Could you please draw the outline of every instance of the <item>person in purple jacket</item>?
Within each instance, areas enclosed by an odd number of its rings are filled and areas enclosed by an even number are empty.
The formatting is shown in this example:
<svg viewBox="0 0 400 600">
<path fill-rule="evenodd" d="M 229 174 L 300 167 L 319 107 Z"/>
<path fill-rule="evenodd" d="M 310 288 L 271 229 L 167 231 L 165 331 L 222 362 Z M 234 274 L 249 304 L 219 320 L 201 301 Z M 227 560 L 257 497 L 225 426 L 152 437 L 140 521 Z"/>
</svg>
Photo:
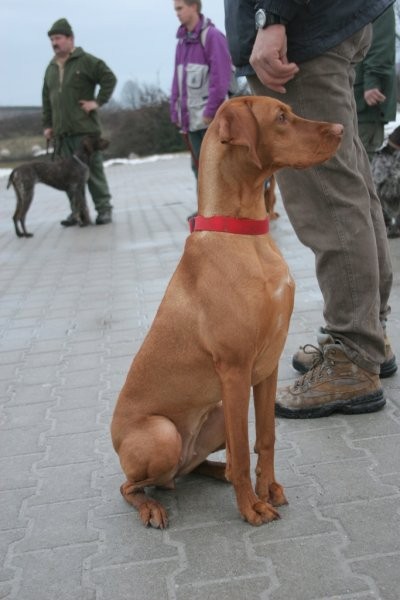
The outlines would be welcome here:
<svg viewBox="0 0 400 600">
<path fill-rule="evenodd" d="M 170 105 L 171 121 L 177 125 L 186 137 L 192 156 L 192 168 L 197 179 L 198 164 L 201 143 L 207 128 L 219 107 L 228 96 L 232 73 L 232 63 L 225 36 L 216 28 L 212 22 L 201 13 L 201 0 L 174 0 L 174 8 L 181 24 L 177 32 L 178 43 L 176 49 L 175 64 Z"/>
</svg>

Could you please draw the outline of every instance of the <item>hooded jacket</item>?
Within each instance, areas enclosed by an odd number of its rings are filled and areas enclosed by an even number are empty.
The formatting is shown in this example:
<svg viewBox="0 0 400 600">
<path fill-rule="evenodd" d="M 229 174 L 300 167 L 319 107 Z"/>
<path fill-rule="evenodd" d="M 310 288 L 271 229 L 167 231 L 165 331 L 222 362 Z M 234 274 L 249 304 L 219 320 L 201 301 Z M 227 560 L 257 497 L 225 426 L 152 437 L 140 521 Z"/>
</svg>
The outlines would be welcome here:
<svg viewBox="0 0 400 600">
<path fill-rule="evenodd" d="M 52 128 L 55 135 L 100 134 L 100 126 L 97 111 L 93 111 L 88 114 L 79 106 L 79 100 L 96 100 L 100 107 L 110 99 L 116 84 L 116 78 L 105 62 L 86 52 L 80 47 L 76 47 L 65 63 L 62 81 L 60 83 L 60 70 L 55 58 L 49 63 L 45 73 L 42 94 L 42 103 L 43 107 L 42 118 L 44 128 Z M 95 95 L 97 84 L 99 88 L 97 95 Z"/>
<path fill-rule="evenodd" d="M 216 28 L 210 20 L 201 15 L 194 31 L 189 32 L 184 25 L 180 26 L 177 32 L 178 43 L 176 49 L 174 74 L 172 85 L 170 108 L 171 120 L 185 132 L 201 130 L 207 127 L 202 116 L 213 118 L 221 103 L 227 98 L 232 72 L 232 64 L 225 36 Z M 203 46 L 201 31 L 207 29 Z"/>
<path fill-rule="evenodd" d="M 237 68 L 237 75 L 250 75 L 255 73 L 249 64 L 249 60 L 256 36 L 254 16 L 258 5 L 262 6 L 268 11 L 274 14 L 279 15 L 288 21 L 286 28 L 288 44 L 287 56 L 289 61 L 299 63 L 319 56 L 342 42 L 379 16 L 395 0 L 264 0 L 260 2 L 256 0 L 225 0 L 225 22 L 228 41 L 233 63 Z"/>
</svg>

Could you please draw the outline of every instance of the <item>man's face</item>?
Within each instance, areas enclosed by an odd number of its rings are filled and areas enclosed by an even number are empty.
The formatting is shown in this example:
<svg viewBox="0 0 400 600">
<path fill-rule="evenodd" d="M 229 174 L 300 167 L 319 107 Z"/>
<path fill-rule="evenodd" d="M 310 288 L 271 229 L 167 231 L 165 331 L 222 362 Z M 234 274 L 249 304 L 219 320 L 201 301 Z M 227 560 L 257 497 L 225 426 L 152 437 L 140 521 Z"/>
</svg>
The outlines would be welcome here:
<svg viewBox="0 0 400 600">
<path fill-rule="evenodd" d="M 60 57 L 68 55 L 74 47 L 74 39 L 72 36 L 68 36 L 61 34 L 56 34 L 51 36 L 50 37 L 50 41 L 54 52 L 56 56 L 60 56 Z"/>
<path fill-rule="evenodd" d="M 190 30 L 197 23 L 198 17 L 197 7 L 195 4 L 190 6 L 185 4 L 183 0 L 174 0 L 174 8 L 178 18 L 182 25 L 183 25 Z"/>
</svg>

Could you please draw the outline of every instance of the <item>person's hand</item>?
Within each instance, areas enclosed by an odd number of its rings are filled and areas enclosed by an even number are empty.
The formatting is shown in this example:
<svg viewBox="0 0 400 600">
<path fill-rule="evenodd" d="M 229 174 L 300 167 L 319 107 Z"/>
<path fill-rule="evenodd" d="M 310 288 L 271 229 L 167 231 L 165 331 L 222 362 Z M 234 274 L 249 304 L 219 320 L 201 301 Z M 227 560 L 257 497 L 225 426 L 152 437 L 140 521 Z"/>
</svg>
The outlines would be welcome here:
<svg viewBox="0 0 400 600">
<path fill-rule="evenodd" d="M 94 110 L 98 110 L 98 105 L 96 101 L 92 100 L 80 100 L 79 103 L 82 109 L 88 114 Z"/>
<path fill-rule="evenodd" d="M 284 26 L 278 24 L 269 26 L 267 28 L 258 30 L 250 59 L 250 63 L 260 80 L 264 85 L 272 90 L 282 93 L 286 92 L 284 85 L 298 73 L 299 67 L 294 63 L 289 63 L 287 57 L 287 45 L 286 30 Z"/>
<path fill-rule="evenodd" d="M 51 139 L 53 136 L 53 129 L 51 128 L 46 128 L 45 130 L 44 128 L 43 134 L 46 139 L 47 140 L 51 140 Z"/>
<path fill-rule="evenodd" d="M 212 121 L 212 117 L 207 116 L 203 115 L 203 122 L 208 126 Z"/>
<path fill-rule="evenodd" d="M 377 88 L 373 88 L 373 89 L 366 90 L 364 93 L 364 99 L 368 106 L 374 106 L 383 102 L 386 100 L 386 96 Z"/>
</svg>

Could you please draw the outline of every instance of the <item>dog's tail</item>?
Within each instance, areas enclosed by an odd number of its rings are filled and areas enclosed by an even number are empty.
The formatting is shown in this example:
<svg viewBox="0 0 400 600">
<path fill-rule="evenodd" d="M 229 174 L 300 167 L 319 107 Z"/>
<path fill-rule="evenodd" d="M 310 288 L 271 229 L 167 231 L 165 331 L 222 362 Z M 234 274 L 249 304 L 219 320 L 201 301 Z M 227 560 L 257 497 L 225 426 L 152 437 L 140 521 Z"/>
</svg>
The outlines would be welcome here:
<svg viewBox="0 0 400 600">
<path fill-rule="evenodd" d="M 13 180 L 14 170 L 13 170 L 10 175 L 8 181 L 7 186 L 7 190 L 10 187 L 13 182 Z"/>
</svg>

